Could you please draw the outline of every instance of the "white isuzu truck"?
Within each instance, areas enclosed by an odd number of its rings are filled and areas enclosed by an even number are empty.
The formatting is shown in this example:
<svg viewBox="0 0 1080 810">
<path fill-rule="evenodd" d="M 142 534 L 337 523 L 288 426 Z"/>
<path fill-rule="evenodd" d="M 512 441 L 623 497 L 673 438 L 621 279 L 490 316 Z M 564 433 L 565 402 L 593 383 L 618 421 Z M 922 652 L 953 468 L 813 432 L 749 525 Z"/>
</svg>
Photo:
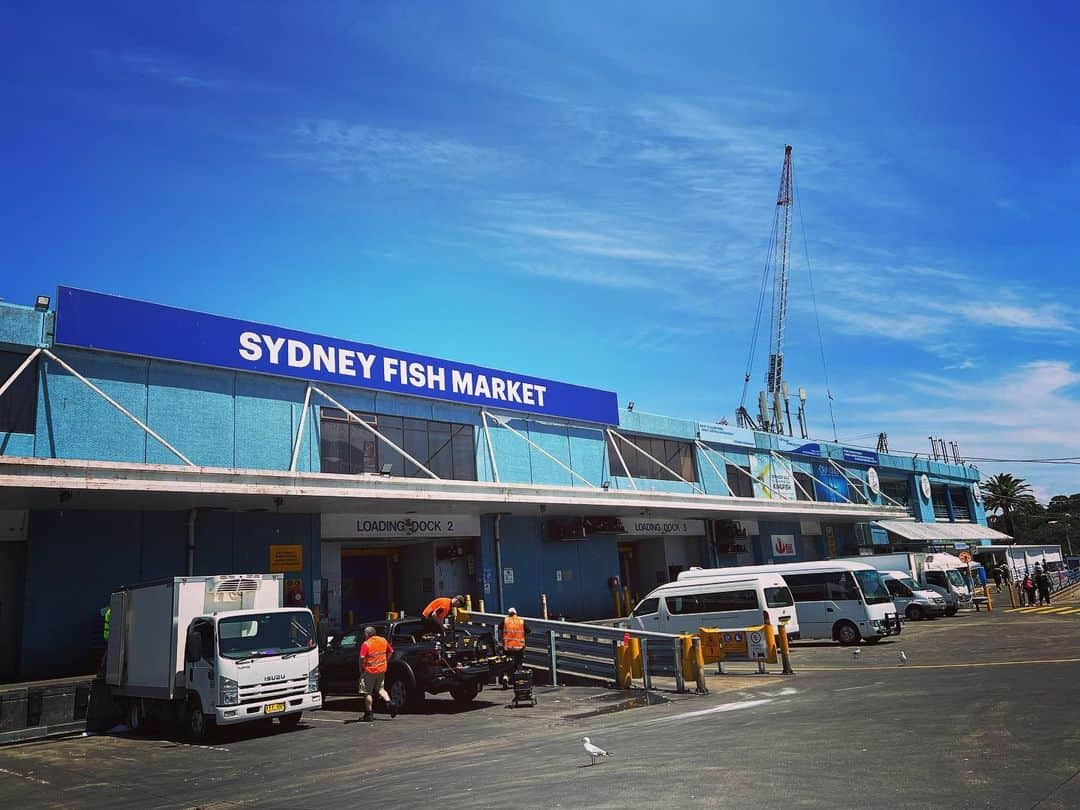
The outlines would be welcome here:
<svg viewBox="0 0 1080 810">
<path fill-rule="evenodd" d="M 321 707 L 318 649 L 312 613 L 304 608 L 283 608 L 283 574 L 240 574 L 175 578 L 122 588 L 111 595 L 111 631 L 107 649 L 106 681 L 111 697 L 125 705 L 128 726 L 137 731 L 148 719 L 172 713 L 190 738 L 201 739 L 211 726 L 278 719 L 283 726 L 296 727 L 303 711 Z"/>
</svg>

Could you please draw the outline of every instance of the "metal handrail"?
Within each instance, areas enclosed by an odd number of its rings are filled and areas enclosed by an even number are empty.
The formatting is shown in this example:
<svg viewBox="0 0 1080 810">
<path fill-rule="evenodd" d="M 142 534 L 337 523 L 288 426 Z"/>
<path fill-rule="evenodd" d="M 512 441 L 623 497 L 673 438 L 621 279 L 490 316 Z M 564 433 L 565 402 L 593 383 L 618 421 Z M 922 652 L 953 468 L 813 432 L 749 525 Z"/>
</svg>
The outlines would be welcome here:
<svg viewBox="0 0 1080 810">
<path fill-rule="evenodd" d="M 534 634 L 553 631 L 561 634 L 590 637 L 598 639 L 621 641 L 628 635 L 632 638 L 671 642 L 680 639 L 681 635 L 628 628 L 620 628 L 547 619 L 519 616 L 524 621 L 528 623 Z M 472 612 L 467 612 L 469 621 L 482 624 L 501 625 L 506 617 L 505 614 Z"/>
</svg>

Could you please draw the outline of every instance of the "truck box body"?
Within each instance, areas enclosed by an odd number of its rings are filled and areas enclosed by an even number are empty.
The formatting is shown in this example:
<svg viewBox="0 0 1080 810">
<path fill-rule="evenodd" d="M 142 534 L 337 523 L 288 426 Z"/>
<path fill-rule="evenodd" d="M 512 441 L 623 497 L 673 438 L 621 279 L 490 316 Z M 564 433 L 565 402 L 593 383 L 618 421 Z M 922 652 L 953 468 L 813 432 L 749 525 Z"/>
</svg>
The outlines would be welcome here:
<svg viewBox="0 0 1080 810">
<path fill-rule="evenodd" d="M 253 574 L 247 575 L 181 577 L 123 588 L 113 593 L 111 601 L 111 632 L 108 645 L 106 680 L 115 695 L 172 700 L 182 694 L 184 687 L 184 652 L 187 629 L 194 618 L 216 612 L 235 610 L 267 610 L 280 608 L 283 594 L 283 574 Z"/>
</svg>

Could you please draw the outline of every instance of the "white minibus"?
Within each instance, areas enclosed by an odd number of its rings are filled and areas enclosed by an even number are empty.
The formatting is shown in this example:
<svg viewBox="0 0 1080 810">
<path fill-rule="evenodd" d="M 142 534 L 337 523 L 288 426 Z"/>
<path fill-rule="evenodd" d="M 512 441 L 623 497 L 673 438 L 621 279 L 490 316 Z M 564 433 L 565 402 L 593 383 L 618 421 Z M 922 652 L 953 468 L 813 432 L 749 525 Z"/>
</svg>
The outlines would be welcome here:
<svg viewBox="0 0 1080 810">
<path fill-rule="evenodd" d="M 883 637 L 901 632 L 900 618 L 878 571 L 866 563 L 832 560 L 823 561 L 707 569 L 690 569 L 679 574 L 677 582 L 688 584 L 697 580 L 771 573 L 780 574 L 786 582 L 794 598 L 801 637 L 831 639 L 845 646 L 860 642 L 875 643 Z"/>
<path fill-rule="evenodd" d="M 786 624 L 789 637 L 798 638 L 800 630 L 792 595 L 783 578 L 777 574 L 758 574 L 733 577 L 702 578 L 689 582 L 673 582 L 660 586 L 647 595 L 633 610 L 626 623 L 631 628 L 668 633 L 697 633 L 699 628 L 738 629 L 766 624 Z"/>
</svg>

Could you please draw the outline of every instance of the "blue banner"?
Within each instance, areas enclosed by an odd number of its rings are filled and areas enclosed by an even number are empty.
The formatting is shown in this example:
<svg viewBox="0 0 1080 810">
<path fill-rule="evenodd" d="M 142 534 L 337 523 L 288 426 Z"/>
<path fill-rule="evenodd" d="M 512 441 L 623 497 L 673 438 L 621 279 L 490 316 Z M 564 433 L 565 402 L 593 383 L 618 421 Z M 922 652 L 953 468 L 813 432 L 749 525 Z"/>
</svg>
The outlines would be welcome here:
<svg viewBox="0 0 1080 810">
<path fill-rule="evenodd" d="M 817 502 L 842 503 L 849 497 L 849 484 L 843 475 L 828 463 L 813 463 L 813 475 L 815 479 L 815 493 Z"/>
<path fill-rule="evenodd" d="M 618 424 L 616 393 L 386 349 L 381 347 L 60 286 L 58 290 L 56 344 L 307 380 L 450 401 L 484 407 L 613 425 Z"/>
<path fill-rule="evenodd" d="M 862 464 L 876 467 L 879 463 L 879 457 L 877 453 L 873 451 L 847 448 L 842 448 L 842 454 L 843 460 L 851 463 Z"/>
</svg>

